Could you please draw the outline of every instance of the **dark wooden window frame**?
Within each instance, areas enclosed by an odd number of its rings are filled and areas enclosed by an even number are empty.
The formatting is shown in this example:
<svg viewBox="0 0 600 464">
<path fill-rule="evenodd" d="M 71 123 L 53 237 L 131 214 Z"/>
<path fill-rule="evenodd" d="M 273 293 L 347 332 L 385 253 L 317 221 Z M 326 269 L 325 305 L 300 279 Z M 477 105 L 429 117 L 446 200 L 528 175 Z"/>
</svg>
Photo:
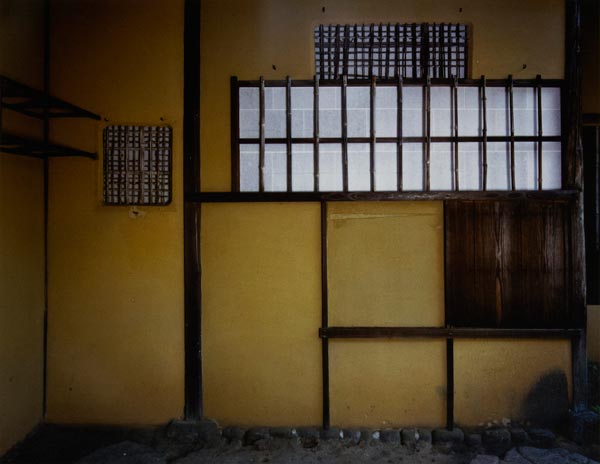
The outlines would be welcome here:
<svg viewBox="0 0 600 464">
<path fill-rule="evenodd" d="M 370 191 L 375 192 L 375 157 L 376 143 L 394 144 L 396 148 L 397 182 L 397 191 L 403 191 L 402 176 L 403 145 L 407 143 L 422 143 L 424 152 L 424 192 L 430 192 L 430 164 L 432 143 L 452 143 L 453 170 L 452 177 L 453 191 L 459 191 L 459 149 L 461 142 L 481 143 L 480 169 L 482 191 L 488 191 L 488 168 L 487 153 L 488 143 L 503 142 L 509 145 L 510 190 L 516 191 L 515 144 L 521 142 L 536 142 L 537 189 L 542 191 L 543 147 L 544 142 L 564 142 L 563 135 L 549 136 L 543 134 L 542 119 L 542 88 L 559 88 L 561 93 L 561 108 L 564 102 L 563 80 L 543 79 L 539 75 L 534 79 L 515 80 L 511 75 L 506 79 L 486 79 L 484 75 L 479 79 L 404 79 L 400 77 L 384 80 L 373 78 L 369 81 L 349 81 L 346 76 L 336 80 L 321 81 L 316 77 L 312 80 L 293 80 L 289 77 L 283 81 L 266 81 L 262 77 L 257 81 L 240 81 L 235 76 L 231 78 L 231 190 L 239 193 L 241 185 L 240 158 L 242 145 L 254 145 L 259 147 L 258 192 L 265 192 L 264 172 L 266 146 L 273 144 L 286 145 L 286 192 L 292 192 L 292 145 L 297 144 L 312 145 L 314 150 L 313 171 L 313 191 L 319 191 L 319 147 L 323 144 L 340 144 L 342 156 L 342 192 L 350 191 L 348 183 L 348 145 L 354 143 L 369 144 L 370 182 Z M 349 137 L 347 131 L 347 89 L 352 87 L 368 87 L 370 91 L 370 135 L 366 137 Z M 458 116 L 457 89 L 466 87 L 478 88 L 481 114 L 482 131 L 480 136 L 459 136 L 458 131 Z M 319 91 L 320 87 L 339 87 L 341 91 L 341 137 L 321 137 L 319 131 Z M 313 109 L 313 137 L 292 137 L 291 122 L 292 107 L 290 90 L 295 87 L 312 88 L 314 100 Z M 513 88 L 535 88 L 537 113 L 537 134 L 529 136 L 515 136 Z M 397 135 L 393 137 L 380 137 L 376 135 L 375 120 L 375 96 L 377 87 L 392 87 L 397 89 Z M 282 138 L 267 138 L 265 134 L 265 88 L 285 88 L 286 100 L 286 136 Z M 509 134 L 502 136 L 487 136 L 486 88 L 505 88 L 508 100 Z M 404 87 L 421 87 L 423 91 L 423 129 L 426 135 L 406 137 L 402 132 L 403 119 L 402 96 Z M 431 87 L 445 86 L 451 90 L 451 110 L 452 136 L 431 136 Z M 239 93 L 242 88 L 259 88 L 258 138 L 241 138 L 240 133 L 240 100 Z"/>
</svg>

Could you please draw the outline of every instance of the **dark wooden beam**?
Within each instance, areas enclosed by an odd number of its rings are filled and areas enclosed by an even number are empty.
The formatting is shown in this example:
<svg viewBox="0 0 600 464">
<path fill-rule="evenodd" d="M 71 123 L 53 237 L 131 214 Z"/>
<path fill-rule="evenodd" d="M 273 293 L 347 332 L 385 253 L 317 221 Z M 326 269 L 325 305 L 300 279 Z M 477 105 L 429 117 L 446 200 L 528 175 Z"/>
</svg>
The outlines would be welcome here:
<svg viewBox="0 0 600 464">
<path fill-rule="evenodd" d="M 471 191 L 455 192 L 451 191 L 441 192 L 406 191 L 400 192 L 328 192 L 200 192 L 186 193 L 186 202 L 193 203 L 221 203 L 244 202 L 309 202 L 332 201 L 433 201 L 456 200 L 519 200 L 528 199 L 554 201 L 569 200 L 577 195 L 576 191 L 563 190 L 549 191 Z"/>
<path fill-rule="evenodd" d="M 484 339 L 495 338 L 523 339 L 576 338 L 582 333 L 581 329 L 574 328 L 570 329 L 546 329 L 542 328 L 522 329 L 492 328 L 471 328 L 421 327 L 328 327 L 319 329 L 319 337 L 333 339 L 335 338 L 346 339 L 409 338 L 445 338 L 449 339 L 464 338 Z"/>
<path fill-rule="evenodd" d="M 201 320 L 201 293 L 200 246 L 199 242 L 200 230 L 200 206 L 186 200 L 184 208 L 184 265 L 185 305 L 184 309 L 185 379 L 185 405 L 184 412 L 186 420 L 194 420 L 202 417 Z M 183 128 L 183 163 L 184 189 L 186 193 L 200 191 L 199 113 L 200 109 L 200 22 L 201 0 L 185 0 L 184 13 L 184 77 Z"/>
<path fill-rule="evenodd" d="M 328 323 L 328 273 L 327 244 L 327 203 L 323 201 L 321 204 L 321 272 L 322 294 L 322 327 L 327 329 Z M 330 399 L 329 376 L 329 350 L 328 339 L 322 336 L 322 424 L 324 429 L 330 428 Z"/>
<path fill-rule="evenodd" d="M 579 189 L 583 188 L 583 161 L 581 133 L 582 128 L 581 93 L 582 74 L 581 39 L 581 11 L 582 5 L 581 0 L 565 0 L 566 23 L 565 32 L 565 63 L 564 76 L 565 82 L 563 111 L 565 120 L 563 133 L 565 138 L 565 154 L 564 158 L 563 187 Z"/>
<path fill-rule="evenodd" d="M 565 0 L 565 67 L 564 71 L 565 83 L 563 106 L 564 119 L 563 124 L 564 143 L 563 156 L 563 188 L 573 189 L 579 191 L 571 216 L 571 228 L 573 263 L 574 267 L 572 287 L 574 304 L 578 315 L 578 325 L 586 328 L 586 291 L 584 218 L 583 183 L 582 115 L 581 107 L 582 67 L 581 12 L 582 0 Z M 576 412 L 587 409 L 587 367 L 586 336 L 585 329 L 577 339 L 573 340 L 572 348 L 573 360 L 573 410 Z"/>
<path fill-rule="evenodd" d="M 453 430 L 454 424 L 454 348 L 454 342 L 453 338 L 446 338 L 446 374 L 447 380 L 446 389 L 447 387 L 446 396 L 447 408 L 446 412 L 447 426 L 447 430 Z"/>
<path fill-rule="evenodd" d="M 44 205 L 43 209 L 44 221 L 44 306 L 43 329 L 43 388 L 42 411 L 42 417 L 46 418 L 47 404 L 48 353 L 48 310 L 49 306 L 48 291 L 48 233 L 49 211 L 49 161 L 48 157 L 44 157 L 43 162 L 43 179 Z M 43 85 L 45 97 L 48 97 L 50 90 L 50 47 L 51 9 L 50 0 L 44 0 L 44 38 Z M 45 149 L 49 146 L 50 127 L 48 109 L 44 107 L 43 112 L 43 145 Z"/>
</svg>

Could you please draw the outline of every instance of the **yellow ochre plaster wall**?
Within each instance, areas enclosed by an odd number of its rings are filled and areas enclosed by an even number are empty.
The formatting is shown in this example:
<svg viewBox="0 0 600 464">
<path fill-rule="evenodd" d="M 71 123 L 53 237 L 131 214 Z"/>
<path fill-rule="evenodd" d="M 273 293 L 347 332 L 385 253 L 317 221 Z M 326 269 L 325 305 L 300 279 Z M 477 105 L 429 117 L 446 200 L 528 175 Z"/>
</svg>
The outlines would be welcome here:
<svg viewBox="0 0 600 464">
<path fill-rule="evenodd" d="M 43 162 L 36 159 L 0 153 L 0 456 L 32 430 L 42 419 L 43 381 L 44 257 L 44 223 Z M 0 74 L 38 88 L 43 85 L 43 2 L 39 0 L 2 0 L 0 4 Z M 3 113 L 3 130 L 17 133 L 41 136 L 41 126 L 29 118 L 23 118 L 10 111 Z"/>
<path fill-rule="evenodd" d="M 382 203 L 360 202 L 337 202 L 328 204 L 328 272 L 329 294 L 329 325 L 334 326 L 444 326 L 443 207 L 442 202 L 386 202 Z"/>
<path fill-rule="evenodd" d="M 203 373 L 205 414 L 218 420 L 221 424 L 308 425 L 320 423 L 321 405 L 320 344 L 317 333 L 320 322 L 321 279 L 320 274 L 320 217 L 318 204 L 265 204 L 249 204 L 203 205 L 202 210 L 202 288 L 203 318 L 202 343 L 204 367 Z"/>
<path fill-rule="evenodd" d="M 48 402 L 48 421 L 67 423 L 154 424 L 182 416 L 183 411 L 183 239 L 182 220 L 183 0 L 52 0 L 52 92 L 105 118 L 101 126 L 89 121 L 62 121 L 54 123 L 51 134 L 55 140 L 84 149 L 101 151 L 101 129 L 108 124 L 169 124 L 173 129 L 173 203 L 165 207 L 139 207 L 137 215 L 128 207 L 102 206 L 102 162 L 85 159 L 55 159 L 50 166 Z"/>
<path fill-rule="evenodd" d="M 205 413 L 224 424 L 319 424 L 321 420 L 321 365 L 319 353 L 320 297 L 319 210 L 315 204 L 215 204 L 202 206 L 202 278 L 204 399 Z M 560 0 L 497 1 L 353 1 L 203 0 L 201 42 L 201 170 L 203 191 L 228 191 L 230 187 L 230 145 L 229 77 L 235 74 L 241 79 L 311 78 L 314 72 L 313 29 L 319 24 L 387 22 L 462 22 L 472 25 L 471 76 L 530 78 L 540 73 L 544 78 L 563 78 L 564 5 Z M 330 325 L 443 325 L 443 208 L 440 202 L 386 204 L 329 204 L 328 235 Z M 338 426 L 443 425 L 445 420 L 445 343 L 436 340 L 364 341 L 335 340 L 330 343 L 331 389 L 331 421 Z M 506 342 L 457 341 L 457 420 L 466 425 L 522 416 L 521 406 L 542 376 L 559 371 L 570 381 L 569 345 L 563 341 L 521 341 Z M 492 375 L 486 363 L 501 359 L 501 374 Z M 487 410 L 472 400 L 483 398 L 492 403 Z M 535 364 L 533 369 L 520 371 L 524 361 Z"/>
<path fill-rule="evenodd" d="M 572 395 L 571 376 L 571 355 L 570 342 L 566 340 L 457 340 L 454 345 L 455 367 L 455 418 L 457 423 L 475 425 L 508 419 L 524 421 L 528 419 L 559 415 L 566 412 L 566 398 Z"/>
</svg>

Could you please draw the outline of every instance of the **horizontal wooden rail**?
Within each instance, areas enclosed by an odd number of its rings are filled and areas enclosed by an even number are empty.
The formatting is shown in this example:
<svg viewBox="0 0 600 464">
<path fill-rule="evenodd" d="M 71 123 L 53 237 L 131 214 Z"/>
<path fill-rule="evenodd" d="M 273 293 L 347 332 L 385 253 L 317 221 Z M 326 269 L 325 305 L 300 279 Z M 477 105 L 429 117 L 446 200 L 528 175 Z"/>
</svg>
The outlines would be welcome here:
<svg viewBox="0 0 600 464">
<path fill-rule="evenodd" d="M 519 200 L 528 199 L 553 201 L 560 200 L 569 200 L 575 198 L 578 192 L 574 190 L 558 190 L 536 191 L 440 191 L 432 192 L 418 191 L 386 192 L 242 192 L 203 192 L 187 193 L 184 200 L 189 203 L 222 203 L 245 202 L 310 202 L 333 201 L 433 201 L 456 200 Z"/>
<path fill-rule="evenodd" d="M 566 329 L 555 329 L 533 328 L 524 329 L 502 328 L 466 328 L 422 327 L 330 327 L 319 329 L 319 337 L 331 339 L 336 338 L 350 339 L 381 338 L 504 338 L 524 339 L 529 338 L 570 338 L 579 336 L 582 330 L 574 328 Z"/>
<path fill-rule="evenodd" d="M 449 86 L 453 84 L 454 78 L 431 78 L 429 83 L 433 86 Z M 514 87 L 535 87 L 539 82 L 535 79 L 519 79 L 514 81 Z M 458 79 L 459 86 L 464 87 L 481 87 L 481 79 Z M 542 87 L 563 87 L 564 80 L 555 79 L 544 79 L 540 82 Z M 319 79 L 319 85 L 325 87 L 330 87 L 341 86 L 343 79 Z M 300 79 L 291 81 L 291 87 L 312 87 L 314 84 L 314 80 Z M 507 83 L 507 79 L 487 79 L 485 84 L 489 87 L 506 87 Z M 423 78 L 416 79 L 403 79 L 403 85 L 408 86 L 424 86 L 427 80 Z M 394 78 L 377 78 L 377 86 L 395 86 L 398 81 Z M 264 80 L 265 87 L 286 87 L 287 80 Z M 261 84 L 259 80 L 238 80 L 239 87 L 257 87 Z M 348 86 L 357 87 L 369 87 L 371 83 L 370 79 L 362 79 L 360 80 L 353 80 Z"/>
</svg>

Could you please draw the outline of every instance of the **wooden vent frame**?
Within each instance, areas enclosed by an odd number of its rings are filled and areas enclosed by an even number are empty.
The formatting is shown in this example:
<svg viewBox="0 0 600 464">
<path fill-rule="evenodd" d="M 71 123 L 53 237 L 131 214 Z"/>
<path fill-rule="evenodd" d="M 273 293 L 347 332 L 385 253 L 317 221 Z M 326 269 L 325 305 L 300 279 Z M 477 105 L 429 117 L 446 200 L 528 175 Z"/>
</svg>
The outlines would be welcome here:
<svg viewBox="0 0 600 464">
<path fill-rule="evenodd" d="M 104 149 L 103 168 L 103 199 L 105 205 L 140 205 L 161 206 L 168 205 L 172 199 L 172 128 L 168 126 L 116 125 L 106 126 L 103 132 L 103 145 Z"/>
<path fill-rule="evenodd" d="M 336 79 L 346 76 L 352 80 L 369 79 L 374 76 L 382 78 L 388 78 L 400 76 L 404 78 L 469 78 L 469 28 L 466 24 L 434 23 L 343 25 L 321 25 L 315 28 L 314 34 L 315 56 L 315 73 L 321 80 Z"/>
</svg>

